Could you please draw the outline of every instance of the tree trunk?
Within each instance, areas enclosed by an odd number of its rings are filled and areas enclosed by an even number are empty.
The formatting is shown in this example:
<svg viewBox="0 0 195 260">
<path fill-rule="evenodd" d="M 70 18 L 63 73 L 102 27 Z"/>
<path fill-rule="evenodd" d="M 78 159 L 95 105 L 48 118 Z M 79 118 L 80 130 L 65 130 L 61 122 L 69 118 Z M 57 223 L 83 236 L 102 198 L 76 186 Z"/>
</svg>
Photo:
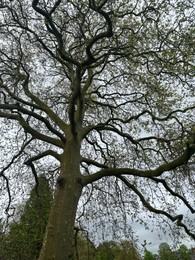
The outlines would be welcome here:
<svg viewBox="0 0 195 260">
<path fill-rule="evenodd" d="M 52 206 L 47 227 L 45 236 L 42 248 L 40 255 L 39 260 L 48 260 L 52 259 L 59 260 L 66 260 L 70 259 L 72 249 L 72 245 L 74 232 L 74 227 L 77 208 L 78 202 L 82 191 L 81 178 L 79 167 L 80 159 L 79 149 L 80 147 L 76 141 L 68 141 L 66 145 L 65 151 L 62 157 L 61 169 L 61 173 L 58 179 L 57 183 L 56 192 Z"/>
</svg>

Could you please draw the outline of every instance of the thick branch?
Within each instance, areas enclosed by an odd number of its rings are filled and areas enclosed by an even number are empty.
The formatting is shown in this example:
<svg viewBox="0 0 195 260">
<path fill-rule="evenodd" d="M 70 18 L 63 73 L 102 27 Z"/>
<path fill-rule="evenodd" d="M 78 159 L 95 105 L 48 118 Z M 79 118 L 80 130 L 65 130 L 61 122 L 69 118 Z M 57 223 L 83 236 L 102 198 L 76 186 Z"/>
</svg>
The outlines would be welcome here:
<svg viewBox="0 0 195 260">
<path fill-rule="evenodd" d="M 173 170 L 182 165 L 187 164 L 187 163 L 191 157 L 195 152 L 195 144 L 191 144 L 193 145 L 187 145 L 187 147 L 183 153 L 182 155 L 168 163 L 163 164 L 155 169 L 151 170 L 145 170 L 129 168 L 109 168 L 101 170 L 89 176 L 85 176 L 84 179 L 84 185 L 86 185 L 107 176 L 115 176 L 117 177 L 121 175 L 130 175 L 142 177 L 149 177 L 149 178 L 153 177 L 157 177 L 163 174 L 164 172 Z"/>
<path fill-rule="evenodd" d="M 92 165 L 97 167 L 102 168 L 104 169 L 105 167 L 105 169 L 109 168 L 109 167 L 104 164 L 102 164 L 94 160 L 88 158 L 82 157 L 81 158 L 81 162 L 83 162 L 89 165 Z"/>
<path fill-rule="evenodd" d="M 81 72 L 79 68 L 77 68 L 75 74 L 72 78 L 72 90 L 73 88 L 72 94 L 70 98 L 69 107 L 69 119 L 71 127 L 72 134 L 75 136 L 77 133 L 76 125 L 81 124 L 82 119 L 83 107 L 82 101 L 81 86 L 80 81 L 81 83 Z"/>
<path fill-rule="evenodd" d="M 91 51 L 91 49 L 96 42 L 104 38 L 109 38 L 113 36 L 112 23 L 108 13 L 104 12 L 102 9 L 103 5 L 108 1 L 104 1 L 104 2 L 102 5 L 98 6 L 96 6 L 95 1 L 91 0 L 89 0 L 89 8 L 90 8 L 99 14 L 105 19 L 107 27 L 107 31 L 100 33 L 94 36 L 89 42 L 86 48 L 87 58 L 87 60 L 83 62 L 83 64 L 81 65 L 86 66 L 91 64 L 96 60 L 93 55 Z"/>
<path fill-rule="evenodd" d="M 80 66 L 80 64 L 69 56 L 65 51 L 63 42 L 62 35 L 58 30 L 55 25 L 53 21 L 51 16 L 52 14 L 59 5 L 61 1 L 57 1 L 49 13 L 46 11 L 37 6 L 39 2 L 39 0 L 33 0 L 32 2 L 32 6 L 35 11 L 43 16 L 46 20 L 46 26 L 49 32 L 53 34 L 56 38 L 58 43 L 58 51 L 60 55 L 61 58 L 66 61 L 71 63 L 72 64 L 76 64 L 74 65 Z"/>
<path fill-rule="evenodd" d="M 48 150 L 46 151 L 45 151 L 33 157 L 32 157 L 26 161 L 25 162 L 26 165 L 30 165 L 30 163 L 31 163 L 47 156 L 51 156 L 58 160 L 59 162 L 60 160 L 60 155 L 56 152 L 55 152 L 52 150 Z"/>
<path fill-rule="evenodd" d="M 42 108 L 45 113 L 57 124 L 62 131 L 64 131 L 67 125 L 64 122 L 50 107 L 31 92 L 28 87 L 28 81 L 29 79 L 28 76 L 24 83 L 24 90 L 26 95 L 33 101 Z"/>
</svg>

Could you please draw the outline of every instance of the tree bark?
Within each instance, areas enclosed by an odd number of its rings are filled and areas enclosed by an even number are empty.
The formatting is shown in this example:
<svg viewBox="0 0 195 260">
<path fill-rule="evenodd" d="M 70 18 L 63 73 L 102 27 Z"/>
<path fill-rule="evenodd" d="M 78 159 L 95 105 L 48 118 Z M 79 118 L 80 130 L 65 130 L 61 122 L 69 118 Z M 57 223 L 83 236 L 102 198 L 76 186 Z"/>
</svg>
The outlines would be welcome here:
<svg viewBox="0 0 195 260">
<path fill-rule="evenodd" d="M 77 141 L 73 140 L 68 142 L 67 142 L 64 154 L 62 155 L 61 172 L 57 182 L 56 192 L 55 195 L 51 210 L 43 244 L 39 259 L 40 260 L 48 260 L 52 259 L 59 260 L 66 260 L 70 259 L 71 255 L 75 220 L 78 202 L 81 195 L 82 190 L 81 177 L 79 168 L 80 160 L 80 147 Z"/>
</svg>

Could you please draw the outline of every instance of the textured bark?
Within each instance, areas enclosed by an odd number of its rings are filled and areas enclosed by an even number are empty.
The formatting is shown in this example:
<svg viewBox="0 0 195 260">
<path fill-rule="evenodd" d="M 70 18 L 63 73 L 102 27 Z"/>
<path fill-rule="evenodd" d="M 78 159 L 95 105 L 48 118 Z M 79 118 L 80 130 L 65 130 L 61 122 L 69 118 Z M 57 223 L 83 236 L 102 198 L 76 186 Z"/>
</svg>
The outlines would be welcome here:
<svg viewBox="0 0 195 260">
<path fill-rule="evenodd" d="M 47 260 L 51 259 L 62 260 L 66 260 L 70 259 L 73 235 L 74 233 L 74 225 L 78 202 L 82 191 L 82 186 L 80 181 L 79 163 L 80 159 L 79 150 L 79 144 L 75 141 L 71 141 L 66 144 L 65 152 L 62 157 L 62 162 L 61 173 L 58 179 L 57 183 L 56 192 L 51 210 L 50 215 L 42 248 L 40 255 L 39 260 Z"/>
</svg>

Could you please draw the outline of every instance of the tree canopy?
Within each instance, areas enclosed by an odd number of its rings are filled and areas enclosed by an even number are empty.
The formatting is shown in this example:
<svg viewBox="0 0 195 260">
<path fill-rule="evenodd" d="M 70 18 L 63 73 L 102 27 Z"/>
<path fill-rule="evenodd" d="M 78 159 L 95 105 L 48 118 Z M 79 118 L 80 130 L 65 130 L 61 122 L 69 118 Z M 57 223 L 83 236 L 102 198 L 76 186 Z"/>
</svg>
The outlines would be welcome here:
<svg viewBox="0 0 195 260">
<path fill-rule="evenodd" d="M 157 259 L 162 260 L 178 260 L 176 259 L 183 260 L 190 260 L 194 258 L 194 254 L 193 249 L 194 248 L 188 249 L 186 245 L 182 244 L 179 247 L 179 249 L 177 245 L 177 249 L 171 249 L 169 245 L 165 242 L 164 242 L 159 245 L 159 247 L 158 254 L 154 254 L 149 251 L 146 249 L 145 248 L 144 256 L 144 260 L 153 260 Z"/>
<path fill-rule="evenodd" d="M 2 202 L 8 216 L 13 213 L 14 204 L 31 180 L 30 169 L 38 185 L 38 172 L 54 178 L 56 182 L 56 190 L 50 214 L 42 250 L 39 259 L 67 259 L 71 253 L 71 246 L 74 232 L 75 218 L 78 226 L 102 237 L 107 233 L 113 237 L 128 236 L 133 233 L 129 225 L 129 220 L 136 220 L 147 225 L 149 220 L 144 221 L 142 211 L 150 217 L 156 216 L 156 225 L 163 228 L 173 222 L 177 233 L 184 231 L 194 240 L 195 236 L 193 221 L 195 177 L 194 172 L 195 135 L 194 108 L 194 77 L 195 73 L 194 54 L 194 44 L 195 34 L 194 23 L 195 13 L 194 4 L 190 1 L 151 0 L 147 1 L 74 0 L 16 0 L 10 1 L 0 0 L 0 94 L 1 142 L 1 162 L 0 169 Z M 62 248 L 67 253 L 62 256 Z"/>
</svg>

